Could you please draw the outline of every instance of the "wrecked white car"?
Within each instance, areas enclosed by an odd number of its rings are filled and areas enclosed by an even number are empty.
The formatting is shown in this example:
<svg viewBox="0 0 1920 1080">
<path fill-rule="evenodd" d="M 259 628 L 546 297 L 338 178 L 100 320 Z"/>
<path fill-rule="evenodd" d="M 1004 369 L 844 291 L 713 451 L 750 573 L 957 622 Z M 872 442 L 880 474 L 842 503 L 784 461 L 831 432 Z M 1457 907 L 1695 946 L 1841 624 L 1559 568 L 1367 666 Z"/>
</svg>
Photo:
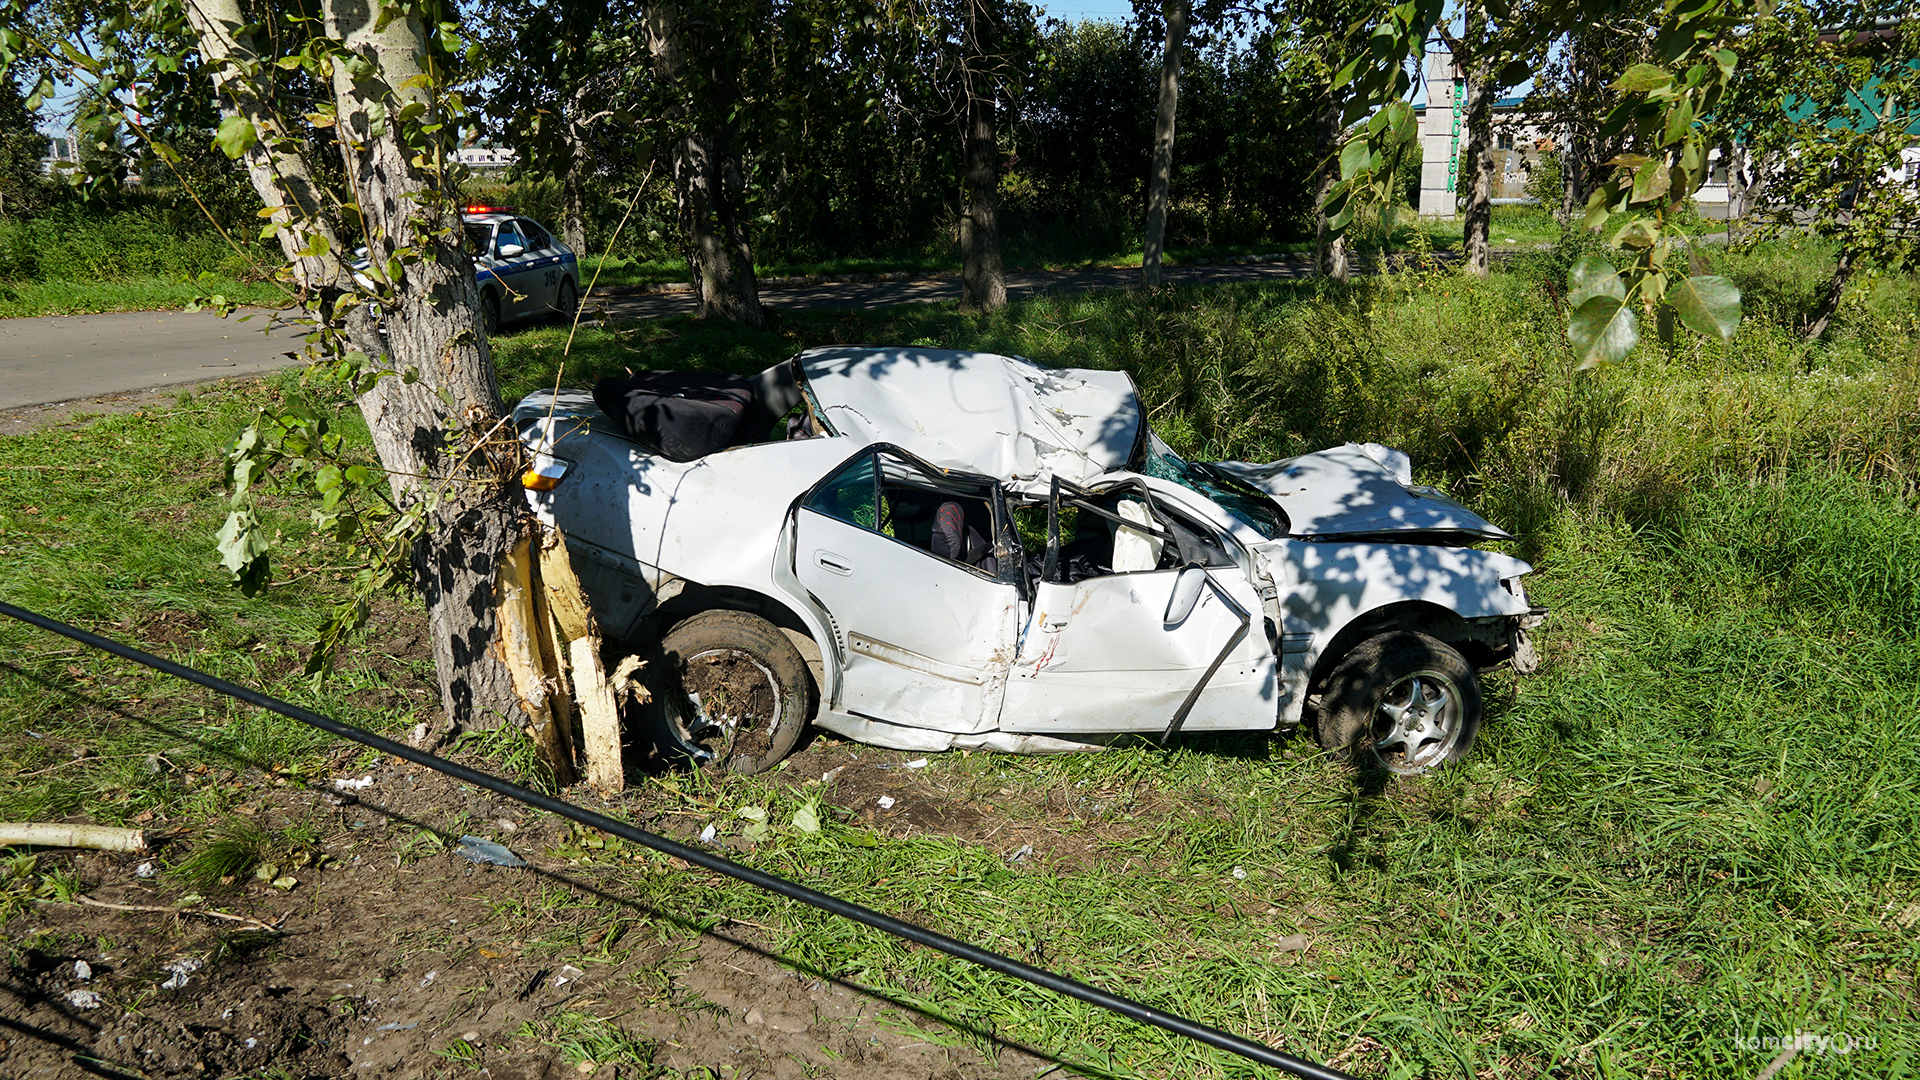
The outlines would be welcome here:
<svg viewBox="0 0 1920 1080">
<path fill-rule="evenodd" d="M 1469 545 L 1511 537 L 1437 490 L 1413 485 L 1406 456 L 1380 446 L 1351 444 L 1271 464 L 1186 462 L 1148 430 L 1132 380 L 1122 372 L 1049 369 L 1017 357 L 903 347 L 838 347 L 810 350 L 749 379 L 705 373 L 653 373 L 583 391 L 537 392 L 518 403 L 513 418 L 534 463 L 522 480 L 536 515 L 561 530 L 603 630 L 649 655 L 653 732 L 676 756 L 740 772 L 766 768 L 790 751 L 808 722 L 866 743 L 912 751 L 964 747 L 1036 752 L 1088 749 L 1123 735 L 1286 729 L 1309 721 L 1322 745 L 1359 763 L 1411 774 L 1460 757 L 1472 744 L 1482 715 L 1479 673 L 1508 662 L 1524 673 L 1537 663 L 1526 632 L 1544 617 L 1525 595 L 1526 562 Z"/>
</svg>

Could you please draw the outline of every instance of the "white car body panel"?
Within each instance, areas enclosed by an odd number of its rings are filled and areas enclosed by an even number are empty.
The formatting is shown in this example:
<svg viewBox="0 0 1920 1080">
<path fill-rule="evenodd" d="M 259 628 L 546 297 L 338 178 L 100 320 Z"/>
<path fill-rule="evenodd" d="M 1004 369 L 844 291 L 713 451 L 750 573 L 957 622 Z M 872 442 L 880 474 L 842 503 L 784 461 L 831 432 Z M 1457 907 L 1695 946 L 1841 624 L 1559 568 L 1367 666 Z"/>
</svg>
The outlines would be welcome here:
<svg viewBox="0 0 1920 1080">
<path fill-rule="evenodd" d="M 876 719 L 912 717 L 917 725 L 957 733 L 989 731 L 1000 717 L 1007 662 L 1012 650 L 1020 597 L 1016 588 L 847 522 L 802 506 L 796 520 L 796 575 L 813 599 L 831 613 L 836 631 L 833 643 L 841 671 L 839 691 L 831 701 L 837 710 Z"/>
<path fill-rule="evenodd" d="M 671 462 L 619 434 L 584 391 L 539 392 L 521 401 L 513 417 L 537 467 L 565 471 L 559 488 L 527 492 L 535 513 L 564 532 L 601 624 L 616 637 L 633 634 L 648 611 L 691 585 L 765 597 L 791 612 L 819 650 L 820 726 L 872 744 L 910 750 L 968 747 L 1038 753 L 1096 748 L 1110 734 L 1161 731 L 1241 624 L 1210 588 L 1182 624 L 1162 623 L 1179 569 L 1157 569 L 1022 586 L 940 558 L 903 541 L 800 505 L 807 493 L 870 444 L 892 443 L 940 468 L 991 478 L 1016 499 L 1044 496 L 1054 476 L 1098 491 L 1118 482 L 1143 485 L 1157 502 L 1209 529 L 1235 565 L 1210 567 L 1210 578 L 1252 616 L 1248 631 L 1205 683 L 1183 730 L 1263 730 L 1299 722 L 1315 667 L 1350 625 L 1397 605 L 1419 605 L 1511 635 L 1539 620 L 1518 582 L 1532 568 L 1512 556 L 1420 540 L 1506 537 L 1504 532 L 1439 494 L 1412 488 L 1404 454 L 1358 443 L 1263 466 L 1224 462 L 1219 468 L 1271 496 L 1290 517 L 1291 535 L 1272 540 L 1192 487 L 1126 470 L 1146 432 L 1131 381 L 1122 373 L 1048 370 L 1016 358 L 911 348 L 814 349 L 795 358 L 814 407 L 833 434 L 729 449 L 686 463 Z"/>
<path fill-rule="evenodd" d="M 1088 716 L 1099 716 L 1102 731 L 1162 732 L 1195 684 L 1239 628 L 1240 620 L 1209 589 L 1187 619 L 1172 627 L 1162 623 L 1179 568 L 1087 578 L 1075 583 L 1039 583 L 1007 689 L 1001 726 L 1010 731 L 1049 733 L 1087 731 Z M 1276 719 L 1276 664 L 1262 635 L 1249 633 L 1212 676 L 1184 723 L 1183 731 L 1257 728 L 1259 718 Z M 1215 577 L 1248 612 L 1259 610 L 1259 598 L 1236 568 L 1217 568 Z"/>
<path fill-rule="evenodd" d="M 1479 539 L 1510 540 L 1514 538 L 1435 489 L 1412 486 L 1410 463 L 1404 453 L 1374 444 L 1348 444 L 1323 451 L 1261 465 L 1238 462 L 1218 462 L 1214 465 L 1272 496 L 1288 516 L 1292 536 L 1328 537 L 1416 531 L 1453 532 Z"/>
</svg>

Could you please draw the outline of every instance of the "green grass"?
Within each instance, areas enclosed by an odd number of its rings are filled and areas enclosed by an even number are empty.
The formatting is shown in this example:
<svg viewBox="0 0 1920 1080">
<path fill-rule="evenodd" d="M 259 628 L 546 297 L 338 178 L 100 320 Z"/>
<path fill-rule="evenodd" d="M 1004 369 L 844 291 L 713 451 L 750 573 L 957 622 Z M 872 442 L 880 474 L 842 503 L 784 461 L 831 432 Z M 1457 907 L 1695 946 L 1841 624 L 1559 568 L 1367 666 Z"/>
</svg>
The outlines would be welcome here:
<svg viewBox="0 0 1920 1080">
<path fill-rule="evenodd" d="M 1551 244 L 1560 238 L 1560 226 L 1550 209 L 1534 206 L 1495 206 L 1489 231 L 1489 241 L 1495 248 Z M 1444 221 L 1432 218 L 1403 221 L 1395 231 L 1395 247 L 1404 247 L 1410 240 L 1412 231 L 1416 229 L 1425 234 L 1436 250 L 1459 249 L 1462 244 L 1463 220 L 1457 217 Z M 1402 214 L 1405 219 L 1414 219 L 1415 212 L 1410 210 Z"/>
<path fill-rule="evenodd" d="M 350 664 L 343 680 L 322 690 L 300 676 L 304 648 L 339 583 L 333 552 L 313 540 L 303 509 L 269 509 L 287 545 L 279 586 L 261 601 L 247 601 L 229 586 L 210 545 L 225 513 L 220 487 L 220 449 L 261 406 L 300 394 L 293 377 L 181 395 L 171 410 L 101 418 L 75 430 L 59 429 L 0 439 L 0 594 L 10 602 L 144 646 L 182 662 L 379 728 L 405 724 L 405 699 L 424 700 L 416 680 L 403 691 L 401 662 Z M 11 778 L 0 791 L 0 820 L 54 820 L 78 812 L 102 823 L 126 824 L 139 815 L 198 822 L 212 820 L 246 796 L 250 776 L 299 776 L 320 766 L 330 739 L 217 696 L 184 689 L 170 678 L 7 620 L 0 627 L 0 768 Z"/>
<path fill-rule="evenodd" d="M 250 282 L 210 274 L 199 279 L 140 278 L 111 281 L 33 281 L 9 284 L 0 281 L 0 318 L 85 314 L 125 311 L 161 311 L 182 309 L 195 300 L 217 295 L 239 304 L 279 307 L 287 304 L 287 292 L 270 283 Z"/>
<path fill-rule="evenodd" d="M 495 351 L 509 394 L 632 366 L 755 369 L 809 345 L 858 340 L 985 348 L 1131 372 L 1158 429 L 1185 452 L 1262 459 L 1364 438 L 1409 449 L 1422 479 L 1443 484 L 1512 529 L 1536 569 L 1529 592 L 1553 609 L 1539 674 L 1490 680 L 1488 723 L 1470 760 L 1424 779 L 1383 783 L 1333 767 L 1304 739 L 1221 737 L 1057 759 L 952 753 L 897 776 L 896 796 L 980 823 L 903 835 L 840 812 L 811 834 L 789 824 L 816 791 L 796 769 L 713 784 L 692 777 L 631 792 L 625 811 L 737 836 L 740 806 L 763 806 L 774 831 L 745 857 L 756 865 L 1204 1021 L 1373 1077 L 1756 1076 L 1775 1055 L 1750 1041 L 1809 1033 L 1874 1040 L 1848 1055 L 1803 1053 L 1781 1077 L 1884 1077 L 1920 1071 L 1920 682 L 1920 281 L 1885 277 L 1850 293 L 1828 341 L 1809 351 L 1793 333 L 1820 277 L 1818 247 L 1710 253 L 1753 301 L 1732 344 L 1645 345 L 1620 366 L 1578 375 L 1559 331 L 1565 257 L 1545 252 L 1485 281 L 1414 271 L 1340 289 L 1314 283 L 1034 300 L 982 318 L 939 307 L 792 315 L 765 332 L 681 319 L 582 330 L 562 368 L 565 331 L 541 327 L 499 338 Z M 342 716 L 388 728 L 411 722 L 406 698 L 370 669 L 315 691 L 292 674 L 330 587 L 327 573 L 305 576 L 251 604 L 226 591 L 212 565 L 217 444 L 269 395 L 297 392 L 285 382 L 204 393 L 168 412 L 0 441 L 0 597 L 165 648 L 165 652 Z M 221 780 L 237 756 L 311 769 L 323 744 L 19 627 L 0 626 L 0 817 L 127 820 L 145 808 L 211 825 L 237 796 Z M 566 842 L 545 853 L 683 928 L 730 919 L 754 925 L 793 965 L 871 987 L 898 1007 L 946 1017 L 962 1040 L 1015 1039 L 1111 1076 L 1256 1076 L 1252 1066 L 740 887 L 686 876 L 614 842 Z M 603 950 L 632 908 L 556 889 L 545 914 L 557 953 Z M 649 1051 L 619 1027 L 558 1017 L 523 1033 L 582 1060 Z M 288 506 L 281 524 L 304 559 L 326 562 Z M 0 901 L 56 886 L 27 874 Z M 120 709 L 75 706 L 72 689 Z M 918 756 L 860 749 L 862 760 Z M 83 746 L 100 759 L 62 766 Z M 472 744 L 506 761 L 513 747 Z"/>
<path fill-rule="evenodd" d="M 193 204 L 164 192 L 128 194 L 111 210 L 66 204 L 30 220 L 0 219 L 0 318 L 118 311 L 179 309 L 198 296 L 220 295 L 243 304 L 285 304 L 287 294 L 268 280 L 279 254 L 250 241 L 251 227 L 241 234 L 237 251 L 213 230 Z"/>
</svg>

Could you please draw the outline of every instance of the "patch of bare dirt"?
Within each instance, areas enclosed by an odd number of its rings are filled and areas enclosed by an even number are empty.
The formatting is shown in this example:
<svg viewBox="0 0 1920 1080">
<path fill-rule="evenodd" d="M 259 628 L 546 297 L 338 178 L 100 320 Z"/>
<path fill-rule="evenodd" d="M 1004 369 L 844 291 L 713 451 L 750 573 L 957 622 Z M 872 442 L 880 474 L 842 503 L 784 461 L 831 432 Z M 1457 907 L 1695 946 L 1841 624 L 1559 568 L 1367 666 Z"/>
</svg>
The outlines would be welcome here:
<svg viewBox="0 0 1920 1080">
<path fill-rule="evenodd" d="M 274 836 L 298 826 L 320 836 L 286 882 L 238 881 L 203 903 L 277 928 L 278 933 L 195 914 L 43 903 L 7 923 L 10 962 L 0 976 L 0 1076 L 12 1078 L 85 1076 L 161 1078 L 252 1075 L 272 1065 L 295 1077 L 484 1076 L 505 1080 L 624 1076 L 916 1078 L 1031 1077 L 1049 1063 L 1015 1046 L 984 1054 L 952 1032 L 819 973 L 781 963 L 754 926 L 732 925 L 697 934 L 682 917 L 634 898 L 669 888 L 667 905 L 698 913 L 702 875 L 649 864 L 570 864 L 565 823 L 404 763 L 385 762 L 356 793 L 263 784 L 252 819 Z M 151 857 L 42 853 L 44 862 L 67 862 L 85 896 L 133 908 L 168 908 L 181 900 L 182 885 L 140 868 Z M 578 1065 L 578 1026 L 629 1039 L 625 1063 Z M 471 862 L 457 853 L 462 832 L 503 843 L 531 865 L 515 870 Z M 656 874 L 651 890 L 632 887 L 646 874 Z"/>
</svg>

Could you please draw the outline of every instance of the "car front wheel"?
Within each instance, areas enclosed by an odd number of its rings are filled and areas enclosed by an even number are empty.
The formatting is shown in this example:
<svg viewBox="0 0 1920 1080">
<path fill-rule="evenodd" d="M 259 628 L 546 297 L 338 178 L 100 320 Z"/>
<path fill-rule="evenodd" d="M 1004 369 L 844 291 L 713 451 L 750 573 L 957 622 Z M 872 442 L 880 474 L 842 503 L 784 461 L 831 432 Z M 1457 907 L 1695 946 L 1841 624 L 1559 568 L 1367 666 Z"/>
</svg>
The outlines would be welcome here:
<svg viewBox="0 0 1920 1080">
<path fill-rule="evenodd" d="M 1413 631 L 1394 631 L 1366 640 L 1340 661 L 1326 680 L 1316 733 L 1322 746 L 1338 757 L 1364 767 L 1379 767 L 1400 775 L 1414 775 L 1463 757 L 1473 744 L 1482 717 L 1482 693 L 1476 672 L 1458 651 L 1431 636 Z"/>
<path fill-rule="evenodd" d="M 647 710 L 653 732 L 665 754 L 699 768 L 728 773 L 757 773 L 781 761 L 797 743 L 810 715 L 811 684 L 805 661 L 781 630 L 757 616 L 741 612 L 716 610 L 695 614 L 673 627 L 649 656 L 645 671 L 652 702 Z"/>
</svg>

